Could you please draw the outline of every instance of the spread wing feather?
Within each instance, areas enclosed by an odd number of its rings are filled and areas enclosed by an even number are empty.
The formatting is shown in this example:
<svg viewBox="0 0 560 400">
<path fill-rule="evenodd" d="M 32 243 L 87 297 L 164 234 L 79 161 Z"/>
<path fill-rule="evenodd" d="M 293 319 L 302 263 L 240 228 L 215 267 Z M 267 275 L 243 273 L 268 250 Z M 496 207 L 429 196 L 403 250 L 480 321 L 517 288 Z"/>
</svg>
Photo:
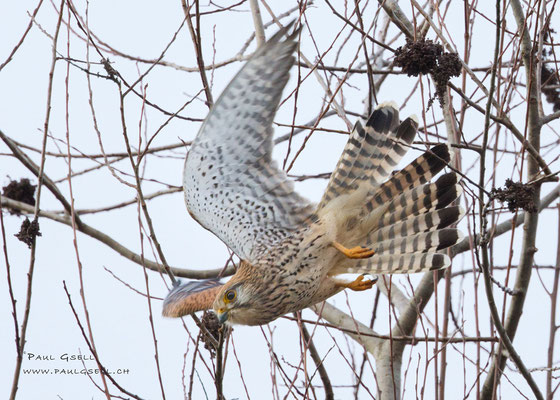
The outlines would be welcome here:
<svg viewBox="0 0 560 400">
<path fill-rule="evenodd" d="M 184 171 L 184 190 L 187 207 L 190 213 L 200 224 L 214 233 L 242 259 L 252 262 L 265 250 L 299 228 L 314 210 L 308 201 L 296 193 L 286 174 L 271 161 L 272 143 L 272 122 L 280 101 L 282 92 L 289 78 L 289 71 L 294 61 L 293 53 L 297 45 L 293 34 L 285 41 L 280 40 L 286 33 L 287 27 L 275 35 L 252 56 L 233 79 L 216 102 L 202 126 L 187 155 Z"/>
</svg>

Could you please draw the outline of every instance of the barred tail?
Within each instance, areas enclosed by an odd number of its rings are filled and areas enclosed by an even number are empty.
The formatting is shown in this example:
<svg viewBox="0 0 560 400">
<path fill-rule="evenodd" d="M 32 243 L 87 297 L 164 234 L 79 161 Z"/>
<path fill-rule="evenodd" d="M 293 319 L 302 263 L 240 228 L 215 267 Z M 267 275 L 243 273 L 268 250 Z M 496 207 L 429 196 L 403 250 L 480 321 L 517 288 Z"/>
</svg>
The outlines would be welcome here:
<svg viewBox="0 0 560 400">
<path fill-rule="evenodd" d="M 378 189 L 364 207 L 359 224 L 352 228 L 367 232 L 365 242 L 359 243 L 375 250 L 375 254 L 371 258 L 362 260 L 350 260 L 332 273 L 350 272 L 379 274 L 392 273 L 411 273 L 444 268 L 450 265 L 450 258 L 440 252 L 462 240 L 462 234 L 458 229 L 448 227 L 460 221 L 465 211 L 459 206 L 448 206 L 463 193 L 455 173 L 447 173 L 441 176 L 433 183 L 425 183 L 443 169 L 449 160 L 449 153 L 446 145 L 438 145 L 422 155 L 382 185 Z"/>
<path fill-rule="evenodd" d="M 355 125 L 328 185 L 324 195 L 317 208 L 319 215 L 327 206 L 332 209 L 351 204 L 363 204 L 391 173 L 397 164 L 407 151 L 415 136 L 418 124 L 414 117 L 406 119 L 400 123 L 397 106 L 393 103 L 383 103 L 376 108 L 367 121 L 359 120 Z"/>
<path fill-rule="evenodd" d="M 436 253 L 412 253 L 408 254 L 390 255 L 390 254 L 375 256 L 366 260 L 359 260 L 334 271 L 333 274 L 350 273 L 387 274 L 403 273 L 404 274 L 415 273 L 446 268 L 450 266 L 450 259 L 446 254 Z"/>
</svg>

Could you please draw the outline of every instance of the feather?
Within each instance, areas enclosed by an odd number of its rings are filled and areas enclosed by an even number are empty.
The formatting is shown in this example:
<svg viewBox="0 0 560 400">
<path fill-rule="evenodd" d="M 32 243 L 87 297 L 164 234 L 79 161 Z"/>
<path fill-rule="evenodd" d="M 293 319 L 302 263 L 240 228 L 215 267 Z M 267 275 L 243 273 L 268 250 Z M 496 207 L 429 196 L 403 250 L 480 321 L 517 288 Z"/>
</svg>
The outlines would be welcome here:
<svg viewBox="0 0 560 400">
<path fill-rule="evenodd" d="M 406 237 L 418 233 L 431 231 L 445 228 L 459 221 L 464 216 L 464 210 L 459 206 L 453 206 L 437 210 L 431 210 L 419 215 L 413 216 L 391 225 L 382 227 L 372 232 L 370 235 L 372 242 L 376 243 L 399 237 Z"/>
<path fill-rule="evenodd" d="M 180 317 L 198 311 L 210 309 L 216 297 L 223 285 L 219 278 L 184 282 L 176 281 L 173 287 L 164 300 L 162 311 L 162 315 L 166 317 Z"/>
<path fill-rule="evenodd" d="M 388 254 L 377 256 L 364 260 L 350 260 L 345 264 L 340 267 L 336 267 L 331 274 L 355 273 L 382 274 L 390 274 L 401 273 L 406 274 L 431 271 L 446 268 L 450 266 L 450 259 L 446 254 L 436 253 L 410 253 L 408 254 L 400 254 L 396 255 Z"/>
<path fill-rule="evenodd" d="M 183 182 L 186 204 L 190 214 L 203 226 L 217 236 L 242 259 L 253 262 L 264 252 L 298 229 L 312 216 L 314 208 L 306 199 L 296 193 L 286 174 L 271 161 L 273 128 L 272 122 L 281 99 L 282 92 L 289 78 L 289 71 L 295 60 L 293 53 L 297 46 L 294 32 L 285 40 L 281 40 L 287 33 L 288 27 L 282 29 L 253 54 L 224 90 L 205 120 L 188 153 L 185 164 Z"/>
<path fill-rule="evenodd" d="M 398 110 L 396 104 L 390 102 L 379 105 L 367 121 L 357 120 L 321 201 L 317 208 L 319 214 L 326 207 L 336 209 L 342 201 L 346 205 L 364 202 L 372 190 L 376 189 L 388 176 L 406 152 L 416 133 L 417 125 L 413 118 L 408 118 L 400 124 Z"/>
</svg>

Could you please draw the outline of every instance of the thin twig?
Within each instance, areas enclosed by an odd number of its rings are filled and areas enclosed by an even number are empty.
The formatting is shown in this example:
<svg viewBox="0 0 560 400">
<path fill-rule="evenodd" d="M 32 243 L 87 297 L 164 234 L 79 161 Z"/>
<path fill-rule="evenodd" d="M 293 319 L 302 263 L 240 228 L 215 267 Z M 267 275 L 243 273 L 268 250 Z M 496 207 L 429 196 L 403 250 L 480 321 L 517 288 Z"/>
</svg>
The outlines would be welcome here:
<svg viewBox="0 0 560 400">
<path fill-rule="evenodd" d="M 198 66 L 199 74 L 201 78 L 202 84 L 206 97 L 206 104 L 210 109 L 214 103 L 213 98 L 206 74 L 206 71 L 204 65 L 204 60 L 202 54 L 202 39 L 200 31 L 200 23 L 199 2 L 195 0 L 195 6 L 196 12 L 195 14 L 197 23 L 196 30 L 193 26 L 192 17 L 190 14 L 191 5 L 187 5 L 186 0 L 181 0 L 181 2 L 191 37 L 195 50 L 196 58 Z"/>
<path fill-rule="evenodd" d="M 62 17 L 65 0 L 61 0 L 57 22 L 53 39 L 51 65 L 48 77 L 48 83 L 46 107 L 45 119 L 43 132 L 41 158 L 40 165 L 37 169 L 38 184 L 37 186 L 35 206 L 33 207 L 34 222 L 38 223 L 41 195 L 43 183 L 47 184 L 44 178 L 44 169 L 46 158 L 45 152 L 46 148 L 47 136 L 49 128 L 54 73 L 56 64 L 56 48 L 62 20 Z M 31 308 L 32 289 L 36 256 L 36 237 L 32 238 L 28 273 L 27 274 L 27 285 L 25 305 L 19 340 L 19 349 L 17 353 L 16 362 L 10 395 L 10 400 L 15 400 L 18 387 L 22 364 L 24 350 L 27 339 L 27 331 Z M 28 157 L 22 157 L 21 161 L 30 169 L 37 168 Z M 9 146 L 10 140 L 6 141 L 5 135 L 0 130 L 0 135 L 4 141 Z M 66 209 L 69 203 L 65 203 L 59 198 Z M 22 160 L 31 162 L 26 165 Z M 52 190 L 57 186 L 53 186 L 48 188 Z M 55 192 L 59 193 L 56 188 Z M 14 152 L 14 148 L 10 149 Z"/>
<path fill-rule="evenodd" d="M 37 6 L 34 10 L 32 14 L 28 25 L 20 39 L 18 43 L 14 47 L 4 62 L 0 66 L 0 71 L 11 61 L 16 53 L 23 43 L 33 24 L 37 14 L 44 0 L 40 0 Z"/>
<path fill-rule="evenodd" d="M 134 160 L 129 142 L 125 118 L 124 103 L 124 95 L 122 92 L 120 83 L 117 82 L 117 84 L 120 102 L 121 122 L 122 132 L 129 158 L 136 182 L 136 189 L 138 196 L 138 201 L 147 223 L 151 239 L 155 245 L 159 257 L 163 265 L 165 271 L 174 284 L 176 280 L 172 270 L 169 266 L 160 244 L 157 238 L 153 224 L 147 208 L 146 202 L 143 195 L 142 184 L 139 173 L 139 168 L 140 154 L 137 158 L 137 161 Z"/>
<path fill-rule="evenodd" d="M 63 281 L 63 288 L 67 297 L 69 304 L 81 334 L 96 362 L 100 367 L 102 374 L 108 378 L 111 383 L 123 393 L 133 398 L 138 400 L 142 400 L 142 398 L 132 393 L 125 389 L 108 373 L 106 368 L 104 367 L 99 358 L 97 353 L 94 349 L 90 342 L 82 324 L 80 320 L 76 310 L 72 302 L 71 296 L 66 285 L 66 281 Z"/>
<path fill-rule="evenodd" d="M 557 205 L 558 211 L 557 251 L 556 264 L 554 268 L 554 273 L 552 290 L 550 294 L 550 300 L 551 306 L 550 311 L 549 334 L 549 339 L 547 353 L 547 365 L 546 388 L 546 396 L 547 400 L 553 400 L 555 390 L 552 389 L 553 370 L 555 339 L 558 326 L 556 323 L 556 315 L 559 283 L 560 279 L 560 204 Z"/>
<path fill-rule="evenodd" d="M 488 242 L 485 238 L 487 230 L 487 220 L 485 216 L 484 192 L 479 191 L 479 207 L 482 239 L 480 243 L 481 264 L 488 303 L 494 325 L 509 356 L 515 364 L 527 382 L 537 399 L 544 399 L 540 390 L 511 342 L 516 330 L 523 306 L 526 291 L 529 284 L 533 258 L 538 213 L 528 213 L 527 219 L 529 220 L 525 227 L 521 260 L 518 268 L 515 288 L 517 295 L 513 297 L 506 328 L 502 323 L 494 300 L 492 283 L 490 275 L 490 263 L 488 255 Z M 491 100 L 494 92 L 497 69 L 501 28 L 501 2 L 496 0 L 496 39 L 494 61 L 486 111 L 484 132 L 482 149 L 484 149 L 488 139 L 488 131 L 490 118 Z M 500 346 L 490 369 L 483 387 L 481 395 L 482 400 L 491 399 L 505 362 L 505 358 Z M 512 5 L 520 30 L 527 34 L 524 25 L 525 21 L 520 3 L 513 0 Z M 540 133 L 540 126 L 531 125 L 529 136 L 534 148 L 539 149 L 539 140 L 535 135 Z M 530 177 L 534 177 L 538 171 L 538 163 L 531 157 L 528 161 L 528 173 Z M 480 155 L 480 184 L 484 186 L 485 176 L 485 152 Z M 532 81 L 535 88 L 534 76 L 530 73 L 532 55 L 528 54 L 525 66 L 529 83 Z M 530 121 L 535 110 L 529 103 L 528 112 Z M 532 199 L 538 204 L 538 190 Z M 530 41 L 525 46 L 525 50 L 530 51 Z M 514 322 L 512 326 L 512 314 Z"/>
<path fill-rule="evenodd" d="M 334 395 L 331 382 L 328 373 L 311 337 L 305 325 L 306 324 L 301 324 L 300 327 L 306 346 L 309 350 L 311 356 L 315 364 L 323 385 L 325 393 L 325 399 L 330 400 L 334 399 Z"/>
</svg>

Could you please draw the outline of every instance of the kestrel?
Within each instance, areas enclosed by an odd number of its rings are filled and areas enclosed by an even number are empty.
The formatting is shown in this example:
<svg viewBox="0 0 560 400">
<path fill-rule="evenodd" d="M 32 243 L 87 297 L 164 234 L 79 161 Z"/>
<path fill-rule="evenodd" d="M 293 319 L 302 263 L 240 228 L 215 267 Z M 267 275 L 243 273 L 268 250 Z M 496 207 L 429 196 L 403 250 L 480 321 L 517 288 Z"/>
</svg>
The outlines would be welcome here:
<svg viewBox="0 0 560 400">
<path fill-rule="evenodd" d="M 372 288 L 373 281 L 364 279 L 362 275 L 350 282 L 336 277 L 346 273 L 371 274 L 410 273 L 441 269 L 450 266 L 450 258 L 441 251 L 461 240 L 461 232 L 451 226 L 464 215 L 462 208 L 451 204 L 462 192 L 455 173 L 444 173 L 433 183 L 426 183 L 446 166 L 450 158 L 447 146 L 443 144 L 433 147 L 400 171 L 390 174 L 414 140 L 418 124 L 414 116 L 400 122 L 397 107 L 391 103 L 380 105 L 367 120 L 360 120 L 356 123 L 321 201 L 315 206 L 296 193 L 287 176 L 271 159 L 273 130 L 272 123 L 294 61 L 295 33 L 282 40 L 286 33 L 285 27 L 257 50 L 228 85 L 207 116 L 187 155 L 184 170 L 184 191 L 187 208 L 192 217 L 222 240 L 242 260 L 235 274 L 225 285 L 216 279 L 177 284 L 164 300 L 163 316 L 178 317 L 201 310 L 213 308 L 222 323 L 253 325 L 266 324 L 287 313 L 297 311 L 322 301 L 347 288 L 358 291 Z"/>
</svg>

